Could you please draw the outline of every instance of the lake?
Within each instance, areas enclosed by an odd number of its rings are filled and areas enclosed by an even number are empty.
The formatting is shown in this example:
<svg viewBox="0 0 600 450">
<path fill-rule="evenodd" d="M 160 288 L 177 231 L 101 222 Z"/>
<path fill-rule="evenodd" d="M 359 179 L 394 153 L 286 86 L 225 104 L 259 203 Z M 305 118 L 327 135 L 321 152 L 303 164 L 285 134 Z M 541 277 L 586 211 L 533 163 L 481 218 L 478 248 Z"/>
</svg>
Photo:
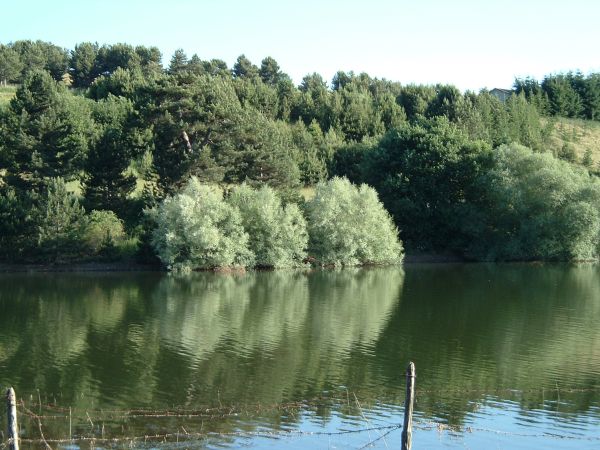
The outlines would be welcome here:
<svg viewBox="0 0 600 450">
<path fill-rule="evenodd" d="M 0 387 L 14 386 L 19 400 L 22 448 L 41 448 L 42 437 L 54 448 L 354 448 L 400 448 L 406 365 L 413 360 L 417 371 L 413 449 L 457 448 L 600 449 L 600 265 L 432 264 L 398 268 L 264 272 L 230 275 L 207 273 L 172 275 L 161 273 L 45 273 L 0 274 Z M 1 408 L 2 442 L 6 432 L 5 407 Z"/>
</svg>

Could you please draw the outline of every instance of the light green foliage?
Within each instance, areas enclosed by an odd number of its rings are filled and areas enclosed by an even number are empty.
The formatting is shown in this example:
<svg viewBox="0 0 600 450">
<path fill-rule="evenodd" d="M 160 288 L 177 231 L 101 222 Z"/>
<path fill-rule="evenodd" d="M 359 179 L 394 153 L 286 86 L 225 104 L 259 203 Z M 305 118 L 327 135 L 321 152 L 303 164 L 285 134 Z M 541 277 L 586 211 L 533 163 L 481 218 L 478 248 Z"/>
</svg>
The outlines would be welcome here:
<svg viewBox="0 0 600 450">
<path fill-rule="evenodd" d="M 132 97 L 137 87 L 145 85 L 146 80 L 141 69 L 125 69 L 118 66 L 112 73 L 99 76 L 92 83 L 87 93 L 90 98 L 97 100 L 105 99 L 110 95 Z"/>
<path fill-rule="evenodd" d="M 113 246 L 121 242 L 125 239 L 125 235 L 123 223 L 113 211 L 99 210 L 93 210 L 88 217 L 88 219 L 83 231 L 83 239 L 85 243 L 93 253 L 98 253 L 108 246 Z"/>
<path fill-rule="evenodd" d="M 150 212 L 156 223 L 156 228 L 153 234 L 152 244 L 162 262 L 170 267 L 178 269 L 210 269 L 218 267 L 241 266 L 251 266 L 253 262 L 253 254 L 248 248 L 248 235 L 244 230 L 239 212 L 224 201 L 222 189 L 212 186 L 203 185 L 193 176 L 180 193 L 168 197 L 154 210 Z"/>
<path fill-rule="evenodd" d="M 340 127 L 346 136 L 347 140 L 359 142 L 366 136 L 375 136 L 384 133 L 384 125 L 381 119 L 381 115 L 379 111 L 375 109 L 372 96 L 367 89 L 352 82 L 336 93 L 337 98 L 335 99 Z"/>
<path fill-rule="evenodd" d="M 477 259 L 500 260 L 576 260 L 597 258 L 600 235 L 600 183 L 585 170 L 555 158 L 551 155 L 534 153 L 530 149 L 515 144 L 495 149 L 492 169 L 480 178 L 482 193 L 481 203 L 477 202 L 472 206 L 480 212 L 479 222 L 473 223 L 470 251 Z"/>
<path fill-rule="evenodd" d="M 268 118 L 275 119 L 278 113 L 278 100 L 276 91 L 272 88 L 260 80 L 257 75 L 253 77 L 240 77 L 235 79 L 234 86 L 240 102 L 243 105 L 252 107 L 259 111 Z"/>
<path fill-rule="evenodd" d="M 379 200 L 374 189 L 364 184 L 357 187 L 344 178 L 335 177 L 327 182 L 317 184 L 315 197 L 307 205 L 307 213 L 310 239 L 309 256 L 316 258 L 317 262 L 324 265 L 336 265 L 350 266 L 366 264 L 396 264 L 402 261 L 403 248 L 398 238 L 398 231 L 395 227 L 390 216 Z"/>
<path fill-rule="evenodd" d="M 80 205 L 74 194 L 68 192 L 64 180 L 60 178 L 51 178 L 39 208 L 37 220 L 38 224 L 37 242 L 41 257 L 49 261 L 57 262 L 72 259 L 80 256 L 82 244 L 82 233 L 86 223 L 85 211 Z"/>
<path fill-rule="evenodd" d="M 249 236 L 249 246 L 256 255 L 256 266 L 280 268 L 300 266 L 305 258 L 308 241 L 306 222 L 301 212 L 296 204 L 287 204 L 284 208 L 278 195 L 273 189 L 266 185 L 256 190 L 245 184 L 234 188 L 227 202 L 239 210 L 244 228 Z"/>
<path fill-rule="evenodd" d="M 508 124 L 509 141 L 505 143 L 517 142 L 530 148 L 537 151 L 542 151 L 543 131 L 539 115 L 535 107 L 527 102 L 524 96 L 520 95 L 512 95 L 506 102 L 509 117 Z"/>
<path fill-rule="evenodd" d="M 311 185 L 326 178 L 327 172 L 326 163 L 320 155 L 320 147 L 323 140 L 323 135 L 318 124 L 315 120 L 311 124 L 311 130 L 307 129 L 303 122 L 298 122 L 291 127 L 291 131 L 294 144 L 298 151 L 298 164 L 301 174 L 300 178 L 304 185 Z"/>
</svg>

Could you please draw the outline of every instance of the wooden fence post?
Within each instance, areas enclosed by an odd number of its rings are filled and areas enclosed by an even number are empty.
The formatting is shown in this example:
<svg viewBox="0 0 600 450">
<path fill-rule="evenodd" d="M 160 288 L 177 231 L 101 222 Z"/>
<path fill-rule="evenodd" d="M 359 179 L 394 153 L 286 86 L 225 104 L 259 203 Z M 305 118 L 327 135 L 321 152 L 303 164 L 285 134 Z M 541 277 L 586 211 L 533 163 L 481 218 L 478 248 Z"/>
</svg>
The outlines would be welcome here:
<svg viewBox="0 0 600 450">
<path fill-rule="evenodd" d="M 406 371 L 406 395 L 404 415 L 404 421 L 402 435 L 402 450 L 410 450 L 412 443 L 412 420 L 414 399 L 415 371 L 415 366 L 413 362 L 410 362 Z"/>
<path fill-rule="evenodd" d="M 12 387 L 7 390 L 6 394 L 7 410 L 8 434 L 8 441 L 10 450 L 19 450 L 19 442 L 17 421 L 16 400 L 15 392 Z"/>
</svg>

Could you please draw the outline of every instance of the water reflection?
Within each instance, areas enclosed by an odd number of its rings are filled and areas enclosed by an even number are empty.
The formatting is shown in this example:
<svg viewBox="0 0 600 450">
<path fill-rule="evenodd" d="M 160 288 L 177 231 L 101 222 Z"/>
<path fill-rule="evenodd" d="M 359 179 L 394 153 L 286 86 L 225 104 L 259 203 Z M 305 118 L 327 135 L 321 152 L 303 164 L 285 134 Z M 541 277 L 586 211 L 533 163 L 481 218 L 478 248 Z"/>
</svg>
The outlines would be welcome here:
<svg viewBox="0 0 600 450">
<path fill-rule="evenodd" d="M 0 292 L 1 334 L 0 380 L 4 384 L 15 384 L 24 394 L 38 390 L 52 397 L 59 395 L 61 403 L 85 406 L 90 404 L 125 407 L 149 405 L 193 405 L 215 402 L 279 402 L 294 398 L 307 392 L 318 393 L 327 385 L 347 384 L 345 377 L 347 361 L 353 352 L 368 356 L 399 300 L 404 276 L 401 269 L 324 272 L 291 272 L 252 273 L 230 276 L 203 273 L 186 276 L 113 274 L 97 276 L 90 274 L 3 275 L 3 287 Z M 354 355 L 354 362 L 363 368 L 369 361 Z"/>
<path fill-rule="evenodd" d="M 408 268 L 402 303 L 398 314 L 391 320 L 390 328 L 404 331 L 398 334 L 386 333 L 381 343 L 382 357 L 393 355 L 402 360 L 413 358 L 420 369 L 419 383 L 421 388 L 436 393 L 421 395 L 419 407 L 428 414 L 446 419 L 449 423 L 460 424 L 464 422 L 464 416 L 484 403 L 487 394 L 519 402 L 525 408 L 544 408 L 544 402 L 558 397 L 569 402 L 561 407 L 570 411 L 585 411 L 590 404 L 598 401 L 600 372 L 600 328 L 594 325 L 600 320 L 600 269 L 594 265 L 569 266 L 559 265 L 536 266 L 517 264 L 504 266 L 486 265 Z"/>
<path fill-rule="evenodd" d="M 44 400 L 78 408 L 185 407 L 272 404 L 354 393 L 366 409 L 396 414 L 404 401 L 403 374 L 407 361 L 414 360 L 418 371 L 417 414 L 457 426 L 473 426 L 486 421 L 491 412 L 504 409 L 519 426 L 537 427 L 550 416 L 573 424 L 600 416 L 600 271 L 598 266 L 530 265 L 444 265 L 385 269 L 305 272 L 286 271 L 223 275 L 200 273 L 183 276 L 159 274 L 26 274 L 0 275 L 0 385 L 14 385 L 23 398 L 40 394 Z M 246 419 L 248 425 L 259 420 L 275 428 L 300 419 L 277 412 Z M 338 414 L 355 413 L 335 402 L 315 410 L 313 415 L 325 422 Z M 242 426 L 238 422 L 220 427 Z"/>
</svg>

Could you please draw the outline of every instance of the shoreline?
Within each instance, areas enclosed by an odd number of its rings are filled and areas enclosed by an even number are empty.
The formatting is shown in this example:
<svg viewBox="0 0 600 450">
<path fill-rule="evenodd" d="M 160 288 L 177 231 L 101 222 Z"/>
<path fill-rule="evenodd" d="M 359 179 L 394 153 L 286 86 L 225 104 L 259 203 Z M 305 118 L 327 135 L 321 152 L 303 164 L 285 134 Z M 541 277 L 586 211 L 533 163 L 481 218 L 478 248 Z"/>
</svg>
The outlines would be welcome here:
<svg viewBox="0 0 600 450">
<path fill-rule="evenodd" d="M 95 262 L 60 264 L 22 263 L 0 263 L 0 273 L 45 272 L 163 272 L 167 270 L 159 265 L 120 261 L 118 262 Z"/>
<path fill-rule="evenodd" d="M 0 273 L 16 273 L 31 272 L 35 273 L 54 272 L 166 272 L 167 270 L 164 266 L 157 264 L 146 264 L 128 261 L 119 261 L 115 262 L 87 262 L 62 264 L 22 263 L 0 263 Z M 467 263 L 468 261 L 454 255 L 434 254 L 411 254 L 405 255 L 402 265 L 423 264 L 454 264 Z M 214 273 L 228 273 L 228 269 L 215 269 Z"/>
</svg>

